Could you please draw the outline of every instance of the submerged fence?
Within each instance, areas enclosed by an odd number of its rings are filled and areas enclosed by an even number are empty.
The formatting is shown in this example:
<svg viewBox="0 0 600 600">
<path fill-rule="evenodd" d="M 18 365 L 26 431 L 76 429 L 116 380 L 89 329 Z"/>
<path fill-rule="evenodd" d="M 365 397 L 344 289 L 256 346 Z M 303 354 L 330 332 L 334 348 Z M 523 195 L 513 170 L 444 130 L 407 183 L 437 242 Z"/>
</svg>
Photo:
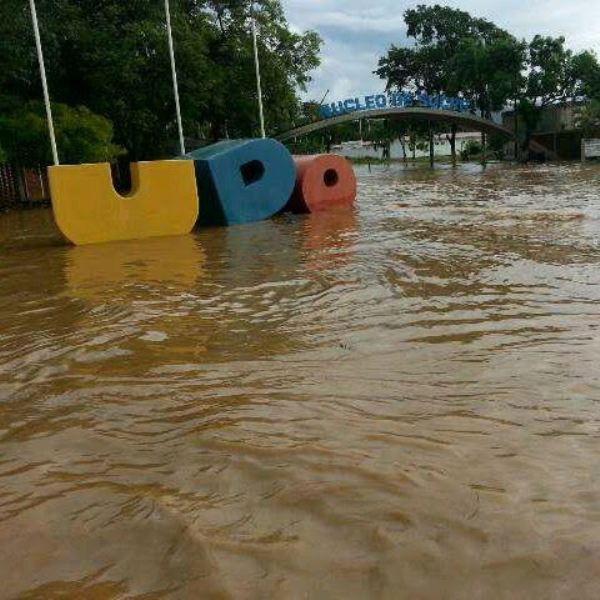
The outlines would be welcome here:
<svg viewBox="0 0 600 600">
<path fill-rule="evenodd" d="M 11 166 L 0 164 L 0 207 L 6 206 L 10 206 L 18 202 L 20 195 L 19 193 L 17 177 L 15 175 L 15 171 Z"/>
<path fill-rule="evenodd" d="M 19 207 L 45 201 L 49 199 L 48 185 L 46 173 L 41 169 L 21 169 L 9 164 L 0 164 L 0 210 L 3 209 Z"/>
</svg>

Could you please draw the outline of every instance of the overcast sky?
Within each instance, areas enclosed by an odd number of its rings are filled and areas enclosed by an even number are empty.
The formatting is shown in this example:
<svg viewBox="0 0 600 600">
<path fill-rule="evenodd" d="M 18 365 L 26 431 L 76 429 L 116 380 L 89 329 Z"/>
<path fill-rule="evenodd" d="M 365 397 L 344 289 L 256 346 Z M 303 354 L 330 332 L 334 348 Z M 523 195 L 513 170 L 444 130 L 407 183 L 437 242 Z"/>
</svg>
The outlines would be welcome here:
<svg viewBox="0 0 600 600">
<path fill-rule="evenodd" d="M 401 0 L 282 0 L 289 21 L 293 28 L 298 30 L 313 29 L 319 32 L 325 43 L 322 49 L 322 66 L 312 74 L 314 81 L 305 97 L 320 100 L 327 89 L 331 90 L 328 99 L 333 100 L 376 92 L 383 89 L 383 83 L 371 73 L 376 67 L 378 59 L 392 43 L 401 46 L 406 40 L 402 15 L 406 9 L 421 4 L 444 4 L 467 11 L 476 16 L 487 18 L 520 38 L 530 38 L 537 33 L 545 35 L 565 35 L 568 46 L 575 50 L 593 49 L 600 54 L 600 0 L 436 0 L 438 2 Z"/>
</svg>

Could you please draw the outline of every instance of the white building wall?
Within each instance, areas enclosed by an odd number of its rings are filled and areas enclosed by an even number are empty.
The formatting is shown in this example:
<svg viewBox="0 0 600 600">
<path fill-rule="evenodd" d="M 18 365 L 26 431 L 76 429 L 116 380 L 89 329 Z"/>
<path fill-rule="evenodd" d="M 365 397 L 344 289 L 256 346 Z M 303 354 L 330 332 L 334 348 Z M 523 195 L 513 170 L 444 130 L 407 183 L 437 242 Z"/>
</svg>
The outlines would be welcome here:
<svg viewBox="0 0 600 600">
<path fill-rule="evenodd" d="M 383 158 L 383 147 L 379 146 L 376 148 L 369 142 L 353 141 L 349 141 L 333 147 L 332 152 L 348 158 L 372 158 L 379 159 Z M 438 136 L 434 136 L 434 146 L 435 156 L 443 157 L 447 157 L 451 156 L 451 146 L 447 139 L 445 134 Z M 461 132 L 457 134 L 456 147 L 458 155 L 469 141 L 481 142 L 481 134 L 478 132 L 471 132 L 465 133 Z M 403 159 L 402 145 L 399 141 L 394 141 L 391 146 L 391 159 Z M 416 158 L 429 157 L 429 149 L 426 143 L 424 149 L 416 148 Z M 409 147 L 409 142 L 407 138 L 405 144 L 408 159 L 412 157 L 412 153 Z"/>
</svg>

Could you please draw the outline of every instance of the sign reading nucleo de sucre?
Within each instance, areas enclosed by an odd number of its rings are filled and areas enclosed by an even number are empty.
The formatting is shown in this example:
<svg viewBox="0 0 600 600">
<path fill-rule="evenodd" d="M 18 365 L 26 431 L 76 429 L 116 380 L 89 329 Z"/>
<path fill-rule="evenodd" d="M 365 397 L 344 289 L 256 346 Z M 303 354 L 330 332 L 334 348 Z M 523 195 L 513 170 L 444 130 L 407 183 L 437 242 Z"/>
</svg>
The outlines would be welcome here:
<svg viewBox="0 0 600 600">
<path fill-rule="evenodd" d="M 401 108 L 416 107 L 463 112 L 470 110 L 470 103 L 463 98 L 454 98 L 443 95 L 429 95 L 424 93 L 406 92 L 399 92 L 387 95 L 383 94 L 370 95 L 362 97 L 357 97 L 331 103 L 320 107 L 320 113 L 323 118 L 329 118 L 354 112 L 390 108 Z"/>
</svg>

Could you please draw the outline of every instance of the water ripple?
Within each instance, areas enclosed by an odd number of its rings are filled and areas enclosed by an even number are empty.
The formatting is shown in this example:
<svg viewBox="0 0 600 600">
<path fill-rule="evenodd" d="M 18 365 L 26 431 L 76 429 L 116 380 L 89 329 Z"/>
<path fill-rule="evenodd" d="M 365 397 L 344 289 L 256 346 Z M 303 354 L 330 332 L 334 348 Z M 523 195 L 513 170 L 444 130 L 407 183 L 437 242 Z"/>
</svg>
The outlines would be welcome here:
<svg viewBox="0 0 600 600">
<path fill-rule="evenodd" d="M 494 165 L 485 171 L 471 166 L 452 169 L 359 169 L 359 201 L 356 210 L 304 217 L 286 216 L 250 226 L 206 230 L 191 236 L 79 248 L 61 246 L 47 210 L 0 217 L 0 574 L 4 598 L 280 598 L 451 597 L 596 597 L 600 573 L 600 373 L 600 188 L 597 166 L 561 165 L 518 167 Z"/>
</svg>

